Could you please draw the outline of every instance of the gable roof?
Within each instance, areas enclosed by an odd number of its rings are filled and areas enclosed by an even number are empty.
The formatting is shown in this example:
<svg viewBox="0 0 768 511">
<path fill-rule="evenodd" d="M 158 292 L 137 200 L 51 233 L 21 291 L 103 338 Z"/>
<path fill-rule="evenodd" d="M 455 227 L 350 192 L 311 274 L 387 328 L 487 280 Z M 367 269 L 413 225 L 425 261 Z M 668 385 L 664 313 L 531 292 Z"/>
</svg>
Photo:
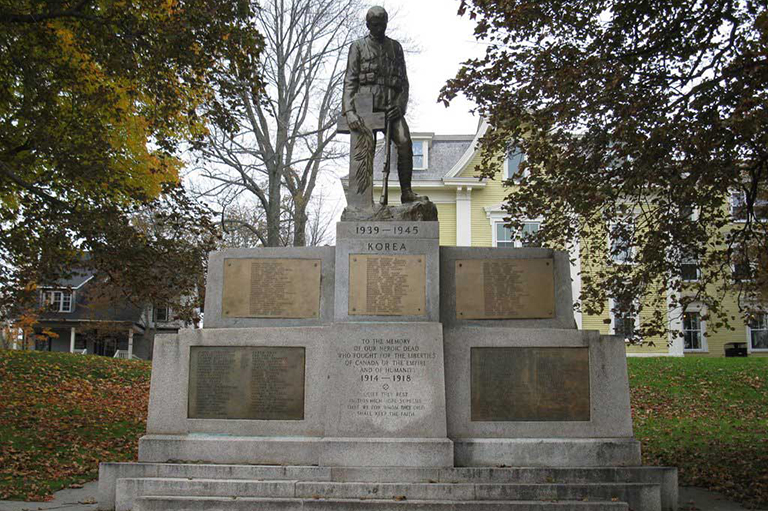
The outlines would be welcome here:
<svg viewBox="0 0 768 511">
<path fill-rule="evenodd" d="M 73 312 L 42 312 L 39 319 L 43 321 L 54 322 L 88 321 L 107 322 L 121 322 L 140 323 L 144 309 L 118 297 L 99 297 L 99 280 L 92 271 L 83 269 L 75 269 L 70 277 L 58 280 L 54 284 L 40 286 L 41 291 L 56 289 L 73 289 L 74 295 Z"/>
<path fill-rule="evenodd" d="M 441 181 L 454 181 L 458 179 L 462 181 L 477 182 L 477 178 L 459 178 L 460 174 L 472 160 L 478 149 L 480 138 L 488 131 L 488 123 L 482 118 L 475 134 L 458 134 L 440 135 L 432 133 L 412 133 L 413 141 L 424 140 L 428 141 L 428 168 L 423 170 L 415 169 L 412 178 L 415 185 L 420 181 L 429 181 L 435 184 Z M 383 178 L 383 171 L 385 159 L 383 136 L 379 136 L 374 161 L 374 181 L 380 183 Z M 393 145 L 391 155 L 391 167 L 390 182 L 397 182 L 397 151 Z M 349 176 L 348 174 L 341 178 L 344 183 L 348 182 Z"/>
<path fill-rule="evenodd" d="M 490 126 L 485 119 L 482 119 L 474 136 L 472 141 L 466 150 L 444 177 L 445 178 L 454 178 L 459 176 L 473 158 L 478 149 L 480 139 L 484 136 Z"/>
<path fill-rule="evenodd" d="M 39 286 L 44 289 L 71 289 L 76 290 L 81 288 L 85 284 L 95 277 L 94 276 L 93 272 L 86 270 L 74 270 L 71 276 L 57 280 L 57 281 L 52 284 Z"/>
<path fill-rule="evenodd" d="M 414 133 L 411 138 L 415 141 L 420 140 L 427 140 L 429 144 L 428 153 L 428 168 L 423 170 L 415 169 L 413 173 L 413 180 L 439 180 L 446 176 L 456 163 L 467 151 L 470 147 L 474 138 L 474 135 L 438 135 Z M 383 140 L 377 147 L 374 162 L 374 180 L 381 180 L 383 176 L 383 170 L 385 158 L 384 145 Z M 396 176 L 397 162 L 397 151 L 393 145 L 391 156 L 391 176 Z"/>
</svg>

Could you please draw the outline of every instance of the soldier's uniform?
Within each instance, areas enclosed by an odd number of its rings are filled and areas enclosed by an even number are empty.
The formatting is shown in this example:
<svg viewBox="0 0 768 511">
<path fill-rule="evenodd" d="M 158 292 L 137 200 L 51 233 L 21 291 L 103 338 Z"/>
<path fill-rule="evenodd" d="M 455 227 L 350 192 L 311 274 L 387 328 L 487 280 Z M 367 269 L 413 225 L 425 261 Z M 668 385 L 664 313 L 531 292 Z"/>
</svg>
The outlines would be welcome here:
<svg viewBox="0 0 768 511">
<path fill-rule="evenodd" d="M 381 43 L 370 35 L 353 42 L 350 48 L 344 84 L 342 113 L 355 112 L 355 96 L 360 92 L 372 94 L 374 111 L 386 111 L 389 106 L 398 105 L 403 116 L 393 121 L 390 128 L 392 141 L 397 146 L 398 164 L 398 175 L 404 199 L 412 194 L 411 183 L 413 164 L 413 152 L 410 132 L 404 117 L 407 108 L 409 87 L 403 50 L 399 42 L 385 36 Z"/>
</svg>

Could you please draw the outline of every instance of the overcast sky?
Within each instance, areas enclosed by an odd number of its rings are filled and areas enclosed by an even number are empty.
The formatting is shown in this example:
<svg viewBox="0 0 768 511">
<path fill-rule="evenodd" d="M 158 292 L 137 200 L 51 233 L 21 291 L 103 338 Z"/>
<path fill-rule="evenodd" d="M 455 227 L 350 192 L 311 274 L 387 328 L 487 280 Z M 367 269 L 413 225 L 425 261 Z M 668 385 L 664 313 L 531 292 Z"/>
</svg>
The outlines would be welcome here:
<svg viewBox="0 0 768 511">
<path fill-rule="evenodd" d="M 443 134 L 469 134 L 474 132 L 478 120 L 468 111 L 474 106 L 462 97 L 456 98 L 448 109 L 436 102 L 440 90 L 448 79 L 454 77 L 462 62 L 474 57 L 482 57 L 483 47 L 476 43 L 473 35 L 474 23 L 467 16 L 459 17 L 457 13 L 460 0 L 380 0 L 379 4 L 394 13 L 392 24 L 395 30 L 388 34 L 396 38 L 401 34 L 411 40 L 420 52 L 405 55 L 410 85 L 411 105 L 408 118 L 411 131 L 432 132 Z"/>
</svg>

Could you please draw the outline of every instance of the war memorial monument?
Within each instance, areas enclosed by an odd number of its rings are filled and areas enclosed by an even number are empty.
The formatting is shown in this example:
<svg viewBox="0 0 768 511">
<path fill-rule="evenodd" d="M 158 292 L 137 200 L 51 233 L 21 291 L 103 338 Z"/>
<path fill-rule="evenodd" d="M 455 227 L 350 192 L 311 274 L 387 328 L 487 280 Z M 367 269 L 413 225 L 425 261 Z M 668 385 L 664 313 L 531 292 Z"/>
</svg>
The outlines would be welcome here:
<svg viewBox="0 0 768 511">
<path fill-rule="evenodd" d="M 401 46 L 386 36 L 386 12 L 373 7 L 366 18 L 371 34 L 351 45 L 340 131 L 352 133 L 348 205 L 338 225 L 336 247 L 228 249 L 209 255 L 204 328 L 158 337 L 154 350 L 147 433 L 139 442 L 139 463 L 103 463 L 100 468 L 99 509 L 125 511 L 206 510 L 418 510 L 422 511 L 559 510 L 672 511 L 677 505 L 677 469 L 641 466 L 640 443 L 633 438 L 624 342 L 619 338 L 575 328 L 568 254 L 547 249 L 439 247 L 436 206 L 411 190 L 411 142 L 404 116 L 409 86 Z M 390 205 L 386 191 L 376 203 L 373 196 L 373 151 L 379 134 L 396 149 L 402 204 Z"/>
</svg>

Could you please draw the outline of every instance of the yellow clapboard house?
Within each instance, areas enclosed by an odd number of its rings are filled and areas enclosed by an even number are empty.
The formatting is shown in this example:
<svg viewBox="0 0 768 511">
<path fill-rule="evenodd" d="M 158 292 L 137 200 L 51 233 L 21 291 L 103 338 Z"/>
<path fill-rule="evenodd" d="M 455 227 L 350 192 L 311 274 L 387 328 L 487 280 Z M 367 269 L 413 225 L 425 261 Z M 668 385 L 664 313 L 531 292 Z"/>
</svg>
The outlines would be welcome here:
<svg viewBox="0 0 768 511">
<path fill-rule="evenodd" d="M 479 141 L 489 126 L 482 120 L 473 134 L 443 135 L 432 133 L 412 133 L 414 152 L 413 188 L 417 193 L 428 196 L 438 207 L 440 226 L 440 244 L 446 246 L 504 247 L 519 246 L 504 223 L 505 213 L 502 206 L 509 189 L 502 184 L 503 179 L 516 175 L 521 158 L 518 154 L 507 158 L 501 173 L 493 180 L 480 180 L 475 173 L 480 160 Z M 703 306 L 692 305 L 683 313 L 677 311 L 669 314 L 671 328 L 684 336 L 670 334 L 667 338 L 645 339 L 641 346 L 627 344 L 628 356 L 725 356 L 726 348 L 745 348 L 749 356 L 768 356 L 768 313 L 758 317 L 750 325 L 740 321 L 735 296 L 729 296 L 728 308 L 738 318 L 732 325 L 736 330 L 708 331 Z M 576 320 L 579 328 L 599 331 L 604 334 L 628 335 L 658 308 L 668 309 L 663 289 L 655 303 L 645 301 L 641 314 L 615 317 L 611 311 L 613 304 L 609 298 L 602 315 L 596 316 L 577 313 Z M 578 297 L 581 289 L 581 273 L 589 267 L 590 255 L 585 247 L 581 247 L 572 267 L 574 300 Z M 380 143 L 374 166 L 374 196 L 377 201 L 382 188 L 383 151 Z M 392 174 L 389 181 L 390 203 L 397 203 L 400 193 L 397 177 L 396 151 L 392 150 Z M 533 218 L 525 222 L 524 231 L 538 230 L 542 218 Z M 683 278 L 696 278 L 697 271 L 694 267 L 683 269 Z M 606 231 L 605 242 L 606 251 L 611 243 Z"/>
</svg>

